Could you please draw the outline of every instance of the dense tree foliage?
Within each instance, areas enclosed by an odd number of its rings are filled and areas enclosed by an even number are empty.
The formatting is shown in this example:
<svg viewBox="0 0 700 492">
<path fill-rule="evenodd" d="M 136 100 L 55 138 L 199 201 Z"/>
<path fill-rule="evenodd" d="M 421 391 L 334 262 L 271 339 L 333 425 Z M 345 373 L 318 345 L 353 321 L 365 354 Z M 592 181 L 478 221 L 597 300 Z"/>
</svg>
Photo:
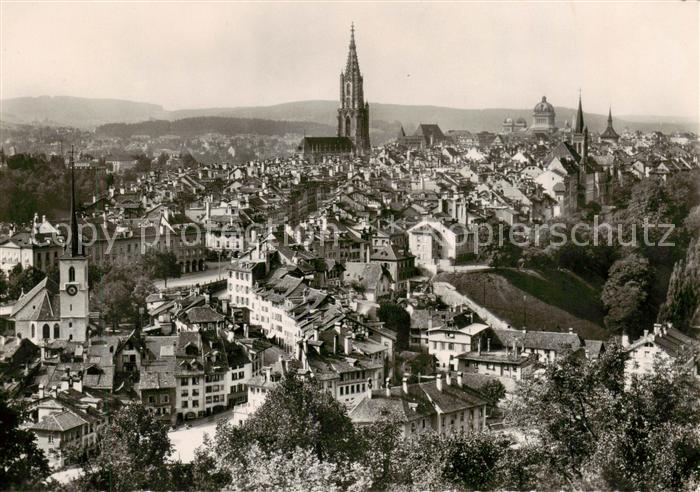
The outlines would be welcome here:
<svg viewBox="0 0 700 492">
<path fill-rule="evenodd" d="M 632 254 L 614 263 L 610 270 L 609 277 L 603 289 L 602 299 L 607 311 L 606 320 L 606 325 L 617 333 L 625 332 L 631 336 L 637 336 L 650 325 L 653 319 L 651 315 L 649 300 L 649 293 L 653 276 L 648 259 L 638 254 Z"/>
<path fill-rule="evenodd" d="M 693 324 L 698 319 L 700 307 L 700 238 L 694 238 L 688 246 L 686 258 L 680 260 L 675 264 L 670 281 L 666 300 L 660 310 L 658 318 L 660 322 L 671 321 L 676 328 L 689 333 Z"/>
<path fill-rule="evenodd" d="M 394 303 L 386 302 L 380 304 L 377 314 L 378 319 L 384 323 L 385 327 L 397 333 L 397 348 L 400 350 L 407 349 L 409 344 L 410 330 L 410 314 L 404 308 Z"/>
<path fill-rule="evenodd" d="M 8 292 L 9 283 L 8 282 L 8 278 L 4 271 L 0 270 L 0 300 L 5 298 Z"/>
<path fill-rule="evenodd" d="M 8 284 L 8 297 L 11 299 L 18 299 L 22 293 L 27 293 L 38 283 L 46 277 L 46 274 L 40 270 L 32 267 L 25 269 L 22 268 L 21 264 L 17 264 L 10 272 Z"/>
<path fill-rule="evenodd" d="M 700 393 L 691 369 L 682 366 L 659 362 L 655 375 L 625 379 L 624 370 L 626 355 L 615 344 L 598 360 L 588 360 L 574 353 L 551 364 L 542 375 L 526 380 L 519 390 L 510 411 L 511 421 L 536 432 L 535 447 L 525 459 L 531 472 L 536 469 L 539 484 L 558 482 L 557 487 L 568 485 L 578 489 L 669 490 L 692 489 L 700 476 L 700 435 L 696 432 L 700 421 L 700 410 L 696 403 Z"/>
<path fill-rule="evenodd" d="M 191 117 L 172 121 L 160 120 L 153 120 L 136 123 L 112 123 L 99 126 L 96 131 L 98 135 L 114 137 L 127 138 L 133 135 L 148 135 L 154 137 L 166 135 L 175 135 L 187 137 L 212 132 L 224 135 L 254 134 L 263 135 L 284 135 L 288 133 L 302 134 L 304 131 L 319 135 L 327 134 L 332 135 L 332 128 L 322 124 L 305 122 L 278 121 L 259 119 L 249 119 L 230 117 L 210 117 Z"/>
<path fill-rule="evenodd" d="M 35 436 L 32 432 L 20 427 L 24 420 L 24 415 L 23 411 L 10 404 L 7 393 L 0 389 L 0 488 L 5 489 L 36 489 L 40 485 L 39 481 L 46 477 L 49 472 L 48 462 L 44 454 L 37 446 Z"/>
<path fill-rule="evenodd" d="M 95 287 L 94 300 L 105 321 L 116 328 L 121 321 L 126 321 L 135 323 L 139 322 L 139 308 L 145 308 L 146 297 L 156 290 L 151 278 L 147 274 L 141 264 L 131 264 L 127 265 L 117 264 L 112 266 Z"/>
<path fill-rule="evenodd" d="M 157 420 L 147 408 L 139 404 L 131 404 L 122 408 L 113 415 L 110 423 L 101 435 L 97 448 L 81 458 L 82 475 L 75 484 L 80 490 L 107 490 L 118 491 L 141 490 L 169 490 L 177 487 L 171 479 L 171 470 L 168 461 L 172 448 L 168 435 L 168 427 Z M 79 452 L 75 450 L 76 457 Z"/>
<path fill-rule="evenodd" d="M 66 217 L 70 206 L 70 174 L 61 157 L 53 156 L 49 158 L 43 155 L 32 155 L 18 154 L 8 158 L 8 167 L 0 170 L 0 221 L 11 222 L 21 224 L 30 222 L 35 214 L 44 215 L 53 219 Z M 106 176 L 97 174 L 91 170 L 76 170 L 76 192 L 79 202 L 88 200 L 92 195 L 102 193 L 107 189 Z"/>
<path fill-rule="evenodd" d="M 164 280 L 165 287 L 167 288 L 167 282 L 168 278 L 179 278 L 181 274 L 181 270 L 175 253 L 171 251 L 159 251 L 151 248 L 143 257 L 143 263 L 151 278 Z"/>
<path fill-rule="evenodd" d="M 256 443 L 263 452 L 278 451 L 290 453 L 299 448 L 312 450 L 321 460 L 343 460 L 353 456 L 355 449 L 355 432 L 343 406 L 330 393 L 322 391 L 312 382 L 289 375 L 282 379 L 280 384 L 268 393 L 264 403 L 252 417 L 247 420 L 241 428 L 223 427 L 217 433 L 219 449 L 218 455 L 229 455 L 238 453 L 241 447 Z"/>
</svg>

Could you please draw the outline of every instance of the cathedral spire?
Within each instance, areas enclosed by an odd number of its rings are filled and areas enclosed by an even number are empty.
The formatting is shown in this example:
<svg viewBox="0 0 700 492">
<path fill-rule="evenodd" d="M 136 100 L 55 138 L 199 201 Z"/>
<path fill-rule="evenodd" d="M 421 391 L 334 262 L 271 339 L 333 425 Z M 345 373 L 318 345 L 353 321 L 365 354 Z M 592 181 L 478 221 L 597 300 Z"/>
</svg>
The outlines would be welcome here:
<svg viewBox="0 0 700 492">
<path fill-rule="evenodd" d="M 578 133 L 582 133 L 584 128 L 584 122 L 583 115 L 581 98 L 581 94 L 579 94 L 578 108 L 575 121 L 574 132 Z"/>
<path fill-rule="evenodd" d="M 346 75 L 354 74 L 355 73 L 360 74 L 359 64 L 356 49 L 355 39 L 354 35 L 355 31 L 354 24 L 353 22 L 351 25 L 351 32 L 348 55 L 345 72 Z"/>
<path fill-rule="evenodd" d="M 612 120 L 611 109 L 611 105 L 609 108 L 608 125 L 608 127 L 612 127 Z"/>
</svg>

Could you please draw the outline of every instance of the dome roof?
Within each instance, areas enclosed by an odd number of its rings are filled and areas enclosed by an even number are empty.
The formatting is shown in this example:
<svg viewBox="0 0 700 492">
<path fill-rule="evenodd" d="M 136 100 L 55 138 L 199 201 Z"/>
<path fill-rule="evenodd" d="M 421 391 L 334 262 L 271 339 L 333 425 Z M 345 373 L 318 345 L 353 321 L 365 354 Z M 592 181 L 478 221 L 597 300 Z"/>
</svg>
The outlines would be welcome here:
<svg viewBox="0 0 700 492">
<path fill-rule="evenodd" d="M 554 107 L 549 103 L 547 101 L 545 96 L 543 96 L 541 101 L 534 107 L 534 112 L 537 113 L 554 113 Z"/>
<path fill-rule="evenodd" d="M 512 118 L 508 117 L 504 119 L 503 123 L 505 124 L 509 124 L 513 123 L 513 122 Z"/>
<path fill-rule="evenodd" d="M 521 124 L 526 124 L 526 120 L 522 117 L 521 117 L 516 120 L 516 123 Z"/>
</svg>

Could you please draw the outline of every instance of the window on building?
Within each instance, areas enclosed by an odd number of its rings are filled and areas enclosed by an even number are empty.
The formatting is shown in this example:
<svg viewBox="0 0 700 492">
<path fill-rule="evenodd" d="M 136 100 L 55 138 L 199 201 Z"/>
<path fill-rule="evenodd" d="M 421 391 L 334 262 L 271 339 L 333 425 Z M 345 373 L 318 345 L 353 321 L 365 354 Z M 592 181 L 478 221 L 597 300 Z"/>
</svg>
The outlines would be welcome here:
<svg viewBox="0 0 700 492">
<path fill-rule="evenodd" d="M 68 273 L 69 275 L 69 282 L 75 282 L 75 268 L 71 266 L 69 269 Z"/>
</svg>

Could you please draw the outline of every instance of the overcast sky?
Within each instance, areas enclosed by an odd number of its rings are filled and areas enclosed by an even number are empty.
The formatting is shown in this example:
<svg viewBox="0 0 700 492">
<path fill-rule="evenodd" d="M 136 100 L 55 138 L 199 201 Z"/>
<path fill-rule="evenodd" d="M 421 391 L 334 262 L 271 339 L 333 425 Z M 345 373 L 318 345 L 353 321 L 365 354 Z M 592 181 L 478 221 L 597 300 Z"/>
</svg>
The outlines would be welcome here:
<svg viewBox="0 0 700 492">
<path fill-rule="evenodd" d="M 289 101 L 338 98 L 338 74 L 345 64 L 351 20 L 355 22 L 359 61 L 365 80 L 365 95 L 371 103 L 429 104 L 466 108 L 530 108 L 544 95 L 556 106 L 574 107 L 581 88 L 586 111 L 605 113 L 610 103 L 615 114 L 674 115 L 697 118 L 699 81 L 698 1 L 659 3 L 494 3 L 428 3 L 332 4 L 321 3 L 245 4 L 217 3 L 68 3 L 10 4 L 3 1 L 0 8 L 1 38 L 0 97 L 56 95 L 115 98 L 157 103 L 169 109 L 223 106 L 266 105 Z"/>
</svg>

